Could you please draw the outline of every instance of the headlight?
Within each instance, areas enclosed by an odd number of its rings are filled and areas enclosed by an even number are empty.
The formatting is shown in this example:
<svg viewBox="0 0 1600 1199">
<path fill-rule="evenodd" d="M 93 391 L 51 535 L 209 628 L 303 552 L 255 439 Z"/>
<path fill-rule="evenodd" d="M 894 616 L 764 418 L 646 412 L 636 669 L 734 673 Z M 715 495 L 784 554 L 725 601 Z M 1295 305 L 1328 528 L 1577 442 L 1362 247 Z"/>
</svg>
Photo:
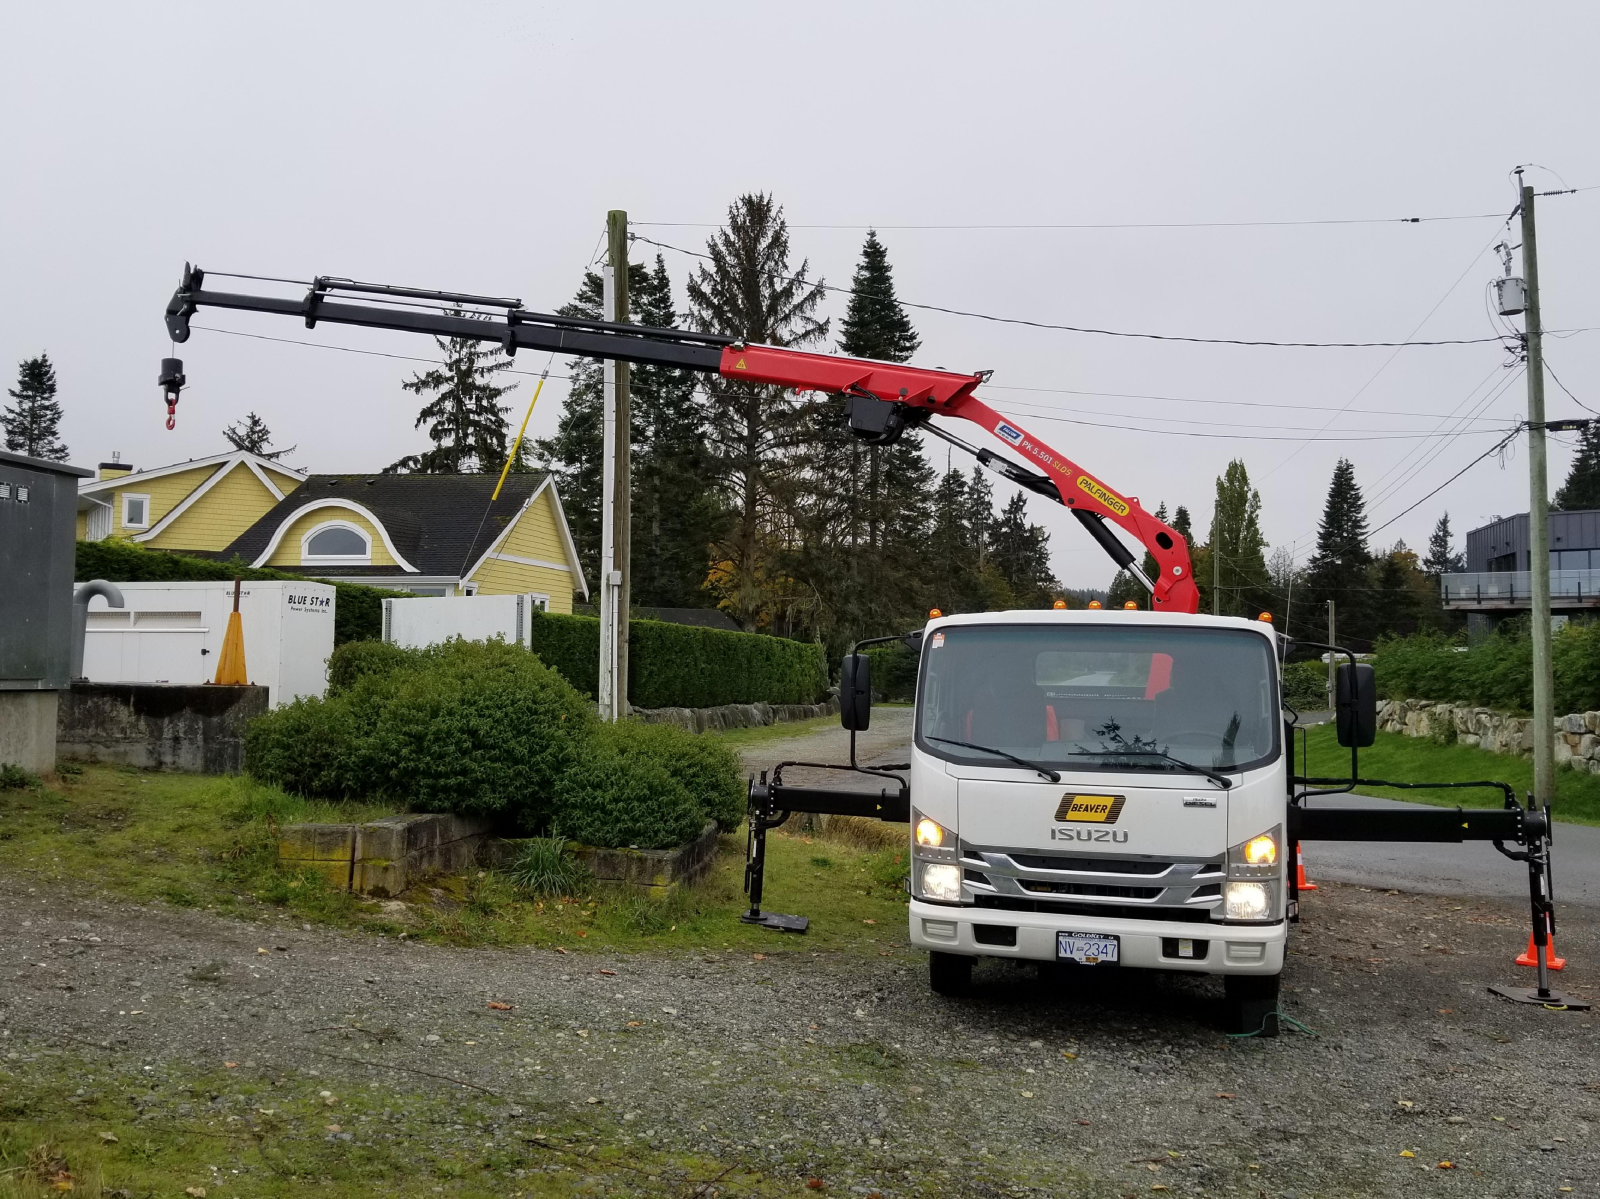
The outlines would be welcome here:
<svg viewBox="0 0 1600 1199">
<path fill-rule="evenodd" d="M 958 865 L 942 862 L 920 862 L 916 863 L 914 891 L 922 898 L 940 902 L 956 903 L 961 900 L 961 871 Z"/>
<path fill-rule="evenodd" d="M 1230 881 L 1225 884 L 1224 895 L 1225 914 L 1227 919 L 1253 921 L 1269 919 L 1273 907 L 1269 884 L 1255 881 Z"/>
<path fill-rule="evenodd" d="M 1276 864 L 1278 856 L 1278 846 L 1272 834 L 1264 833 L 1246 842 L 1243 847 L 1242 856 L 1245 863 L 1254 866 L 1272 866 Z"/>
<path fill-rule="evenodd" d="M 931 818 L 925 816 L 913 809 L 912 814 L 913 840 L 915 852 L 939 859 L 949 860 L 954 857 L 957 847 L 957 838 L 955 833 Z"/>
<path fill-rule="evenodd" d="M 1282 826 L 1277 826 L 1228 849 L 1226 861 L 1226 879 L 1223 889 L 1223 903 L 1214 916 L 1230 921 L 1275 922 L 1281 918 L 1285 890 L 1282 859 Z"/>
</svg>

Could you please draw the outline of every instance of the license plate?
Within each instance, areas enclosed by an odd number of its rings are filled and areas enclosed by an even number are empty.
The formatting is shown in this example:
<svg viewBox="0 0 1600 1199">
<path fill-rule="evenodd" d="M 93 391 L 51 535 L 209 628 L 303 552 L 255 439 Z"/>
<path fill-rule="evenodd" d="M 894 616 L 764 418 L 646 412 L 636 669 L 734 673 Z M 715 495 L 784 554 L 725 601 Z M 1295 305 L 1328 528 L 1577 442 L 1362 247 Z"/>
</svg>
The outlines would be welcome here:
<svg viewBox="0 0 1600 1199">
<path fill-rule="evenodd" d="M 1057 960 L 1068 960 L 1087 965 L 1117 964 L 1120 960 L 1120 939 L 1118 935 L 1059 932 L 1057 936 Z"/>
</svg>

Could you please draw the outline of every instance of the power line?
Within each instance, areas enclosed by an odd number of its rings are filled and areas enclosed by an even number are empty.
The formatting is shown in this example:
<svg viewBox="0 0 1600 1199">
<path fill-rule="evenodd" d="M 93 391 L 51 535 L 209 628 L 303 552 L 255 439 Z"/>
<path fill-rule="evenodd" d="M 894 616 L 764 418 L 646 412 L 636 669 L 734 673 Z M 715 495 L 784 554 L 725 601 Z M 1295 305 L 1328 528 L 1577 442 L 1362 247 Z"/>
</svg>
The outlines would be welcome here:
<svg viewBox="0 0 1600 1199">
<path fill-rule="evenodd" d="M 1379 218 L 1346 218 L 1237 221 L 1078 223 L 868 224 L 789 224 L 790 229 L 856 231 L 880 230 L 893 231 L 993 231 L 1016 230 L 1027 231 L 1072 230 L 1091 231 L 1150 229 L 1260 228 L 1283 227 L 1383 225 L 1388 224 L 1415 224 L 1493 219 L 1503 219 L 1505 213 L 1488 213 Z M 726 222 L 634 221 L 632 225 L 646 227 L 702 228 L 722 228 Z"/>
<path fill-rule="evenodd" d="M 1436 433 L 1382 434 L 1369 436 L 1297 438 L 1229 433 L 1205 433 L 1196 431 L 1151 429 L 1143 426 L 1133 426 L 1030 413 L 1027 420 L 1040 420 L 1081 426 L 1117 429 L 1159 435 L 1232 440 L 1349 442 L 1424 439 L 1434 437 Z M 1447 436 L 1467 436 L 1496 433 L 1501 430 L 1465 430 Z"/>
<path fill-rule="evenodd" d="M 1209 427 L 1270 430 L 1275 431 L 1316 433 L 1322 431 L 1308 426 L 1267 424 L 1257 421 L 1239 422 L 1211 419 L 1173 418 L 1141 414 L 1141 419 L 1163 423 L 1197 425 Z M 1400 436 L 1429 436 L 1438 429 L 1346 428 L 1342 432 L 1352 433 L 1389 434 Z M 1012 401 L 1010 406 L 1030 409 L 1034 413 L 1045 415 L 1059 414 L 1064 410 L 1059 407 L 1048 407 L 1023 401 Z M 1121 413 L 1073 408 L 1072 413 L 1080 415 L 1113 417 L 1125 414 Z M 1481 418 L 1494 421 L 1500 427 L 1483 432 L 1501 432 L 1513 422 L 1509 419 Z"/>
<path fill-rule="evenodd" d="M 1596 415 L 1600 415 L 1600 411 L 1590 407 L 1577 398 L 1566 385 L 1562 382 L 1549 365 L 1547 357 L 1544 357 L 1544 368 L 1565 394 L 1583 409 Z"/>
<path fill-rule="evenodd" d="M 1087 390 L 1037 387 L 988 383 L 984 385 L 985 391 L 1012 391 L 1167 402 L 1311 412 L 1320 411 L 1388 416 L 1402 416 L 1433 419 L 1443 415 L 1435 412 L 1417 412 L 1389 409 L 1381 410 L 1268 402 L 1227 400 L 1135 393 L 1115 393 Z"/>
<path fill-rule="evenodd" d="M 1448 339 L 1390 341 L 1340 342 L 1282 341 L 1259 339 L 1216 338 L 1119 330 L 1036 321 L 903 300 L 897 300 L 901 307 L 1023 327 L 1121 338 L 1199 344 L 1230 345 L 1246 347 L 1305 348 L 1392 348 L 1470 345 L 1501 341 L 1498 336 Z M 854 289 L 814 282 L 801 277 L 769 272 L 768 277 L 784 282 L 800 282 L 835 294 L 854 295 Z M 687 249 L 631 233 L 630 239 L 706 261 L 715 261 L 710 254 Z"/>
</svg>

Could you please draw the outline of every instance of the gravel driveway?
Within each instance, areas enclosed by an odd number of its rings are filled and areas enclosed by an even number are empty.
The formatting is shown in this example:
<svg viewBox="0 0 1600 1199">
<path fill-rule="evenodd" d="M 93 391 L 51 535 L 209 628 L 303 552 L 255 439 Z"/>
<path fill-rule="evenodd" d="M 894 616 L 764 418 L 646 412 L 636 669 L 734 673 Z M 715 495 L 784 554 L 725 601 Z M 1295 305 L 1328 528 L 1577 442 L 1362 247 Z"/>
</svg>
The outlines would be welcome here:
<svg viewBox="0 0 1600 1199">
<path fill-rule="evenodd" d="M 776 938 L 770 954 L 609 957 L 537 951 L 454 950 L 265 922 L 255 925 L 176 910 L 118 907 L 0 884 L 10 930 L 0 951 L 0 1039 L 8 1068 L 26 1079 L 32 1056 L 60 1045 L 139 1069 L 238 1063 L 241 1077 L 271 1075 L 289 1089 L 381 1085 L 429 1089 L 462 1104 L 485 1095 L 439 1079 L 461 1080 L 511 1101 L 490 1136 L 558 1117 L 591 1123 L 595 1136 L 751 1163 L 800 1192 L 813 1176 L 837 1193 L 1133 1195 L 1164 1187 L 1176 1193 L 1323 1196 L 1584 1194 L 1600 1186 L 1594 1123 L 1600 1116 L 1600 1056 L 1595 1017 L 1517 1008 L 1486 995 L 1485 983 L 1522 976 L 1508 960 L 1526 936 L 1517 904 L 1374 892 L 1332 883 L 1309 898 L 1288 969 L 1285 1009 L 1319 1034 L 1236 1041 L 1217 1032 L 1214 983 L 1132 972 L 1073 978 L 986 963 L 973 998 L 953 1003 L 930 995 L 918 956 L 813 955 L 802 940 Z M 1564 935 L 1565 988 L 1590 992 L 1599 945 L 1588 922 Z"/>
</svg>

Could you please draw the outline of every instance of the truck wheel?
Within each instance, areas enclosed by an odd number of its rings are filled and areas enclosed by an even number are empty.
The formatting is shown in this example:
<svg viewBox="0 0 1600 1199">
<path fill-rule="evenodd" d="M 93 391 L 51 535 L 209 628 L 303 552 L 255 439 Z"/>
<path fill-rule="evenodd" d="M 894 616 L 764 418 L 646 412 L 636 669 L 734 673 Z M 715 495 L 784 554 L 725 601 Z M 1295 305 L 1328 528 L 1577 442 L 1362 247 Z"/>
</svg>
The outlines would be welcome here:
<svg viewBox="0 0 1600 1199">
<path fill-rule="evenodd" d="M 930 950 L 929 961 L 929 977 L 931 989 L 940 996 L 954 997 L 965 995 L 970 991 L 973 959 L 969 956 Z"/>
<path fill-rule="evenodd" d="M 1265 1037 L 1276 1037 L 1279 1032 L 1278 1013 L 1281 975 L 1227 975 L 1225 979 L 1225 1015 L 1226 1031 L 1233 1034 L 1253 1034 Z"/>
</svg>

